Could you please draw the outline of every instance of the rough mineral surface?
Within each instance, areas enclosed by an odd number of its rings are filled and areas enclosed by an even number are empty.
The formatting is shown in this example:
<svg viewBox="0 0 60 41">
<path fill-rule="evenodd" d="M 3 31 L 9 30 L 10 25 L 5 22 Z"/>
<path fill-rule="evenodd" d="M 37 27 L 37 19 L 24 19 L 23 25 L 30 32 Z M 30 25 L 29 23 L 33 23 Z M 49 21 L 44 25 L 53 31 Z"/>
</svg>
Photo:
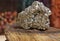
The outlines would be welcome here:
<svg viewBox="0 0 60 41">
<path fill-rule="evenodd" d="M 42 2 L 34 1 L 31 6 L 28 7 L 23 11 L 18 14 L 17 22 L 14 24 L 17 26 L 19 26 L 25 29 L 34 28 L 40 29 L 44 29 L 49 27 L 49 22 L 50 24 L 49 19 L 49 15 L 51 15 L 51 13 L 50 9 L 45 6 L 44 5 Z"/>
</svg>

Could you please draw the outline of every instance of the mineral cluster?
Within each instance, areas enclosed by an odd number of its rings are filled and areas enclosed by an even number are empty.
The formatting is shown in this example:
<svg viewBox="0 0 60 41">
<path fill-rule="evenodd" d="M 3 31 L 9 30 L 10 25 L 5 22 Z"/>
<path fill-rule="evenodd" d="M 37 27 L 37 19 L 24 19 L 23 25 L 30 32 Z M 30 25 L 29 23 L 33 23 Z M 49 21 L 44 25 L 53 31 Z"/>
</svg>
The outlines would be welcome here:
<svg viewBox="0 0 60 41">
<path fill-rule="evenodd" d="M 50 9 L 45 6 L 44 5 L 42 2 L 34 1 L 31 6 L 28 7 L 23 11 L 18 14 L 17 22 L 13 25 L 18 26 L 19 26 L 23 28 L 24 29 L 36 28 L 37 29 L 44 29 L 44 30 L 49 27 L 50 21 L 49 22 L 49 17 L 51 14 L 51 13 Z"/>
</svg>

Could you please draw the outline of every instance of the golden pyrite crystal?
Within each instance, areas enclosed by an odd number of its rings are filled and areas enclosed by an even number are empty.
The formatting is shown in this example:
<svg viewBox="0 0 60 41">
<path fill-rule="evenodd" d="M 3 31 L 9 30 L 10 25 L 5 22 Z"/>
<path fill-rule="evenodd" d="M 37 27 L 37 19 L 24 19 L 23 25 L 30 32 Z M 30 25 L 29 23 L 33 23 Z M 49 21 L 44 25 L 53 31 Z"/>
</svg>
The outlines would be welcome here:
<svg viewBox="0 0 60 41">
<path fill-rule="evenodd" d="M 17 27 L 18 26 L 19 26 L 25 29 L 35 28 L 38 29 L 44 29 L 48 28 L 50 23 L 49 19 L 49 15 L 51 15 L 51 13 L 50 9 L 45 6 L 44 5 L 42 2 L 34 1 L 31 6 L 28 7 L 23 11 L 18 14 L 17 22 L 15 23 Z"/>
</svg>

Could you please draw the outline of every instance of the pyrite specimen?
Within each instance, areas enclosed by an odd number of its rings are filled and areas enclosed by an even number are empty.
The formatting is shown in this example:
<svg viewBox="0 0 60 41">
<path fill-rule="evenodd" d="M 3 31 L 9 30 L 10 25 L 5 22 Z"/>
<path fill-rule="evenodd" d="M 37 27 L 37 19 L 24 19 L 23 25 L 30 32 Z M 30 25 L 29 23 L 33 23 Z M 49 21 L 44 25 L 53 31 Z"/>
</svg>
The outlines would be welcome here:
<svg viewBox="0 0 60 41">
<path fill-rule="evenodd" d="M 44 5 L 42 2 L 34 1 L 31 6 L 28 7 L 23 11 L 18 14 L 17 22 L 14 24 L 17 26 L 19 26 L 25 29 L 35 28 L 40 29 L 44 29 L 48 28 L 50 23 L 49 20 L 49 15 L 51 15 L 51 13 L 50 9 L 45 6 Z"/>
</svg>

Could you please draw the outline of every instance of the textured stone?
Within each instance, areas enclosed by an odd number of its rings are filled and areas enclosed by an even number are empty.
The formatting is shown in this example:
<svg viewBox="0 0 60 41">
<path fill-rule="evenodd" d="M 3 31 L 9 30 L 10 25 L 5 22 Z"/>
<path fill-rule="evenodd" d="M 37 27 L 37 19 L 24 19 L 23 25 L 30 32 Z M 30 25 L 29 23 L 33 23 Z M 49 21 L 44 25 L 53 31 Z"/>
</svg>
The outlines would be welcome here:
<svg viewBox="0 0 60 41">
<path fill-rule="evenodd" d="M 44 5 L 42 2 L 34 1 L 31 6 L 28 7 L 23 11 L 18 14 L 18 18 L 16 23 L 14 24 L 17 26 L 19 26 L 25 29 L 35 28 L 40 29 L 44 29 L 49 27 L 49 22 L 50 24 L 49 19 L 49 15 L 51 15 L 51 13 L 50 9 L 45 6 Z"/>
</svg>

